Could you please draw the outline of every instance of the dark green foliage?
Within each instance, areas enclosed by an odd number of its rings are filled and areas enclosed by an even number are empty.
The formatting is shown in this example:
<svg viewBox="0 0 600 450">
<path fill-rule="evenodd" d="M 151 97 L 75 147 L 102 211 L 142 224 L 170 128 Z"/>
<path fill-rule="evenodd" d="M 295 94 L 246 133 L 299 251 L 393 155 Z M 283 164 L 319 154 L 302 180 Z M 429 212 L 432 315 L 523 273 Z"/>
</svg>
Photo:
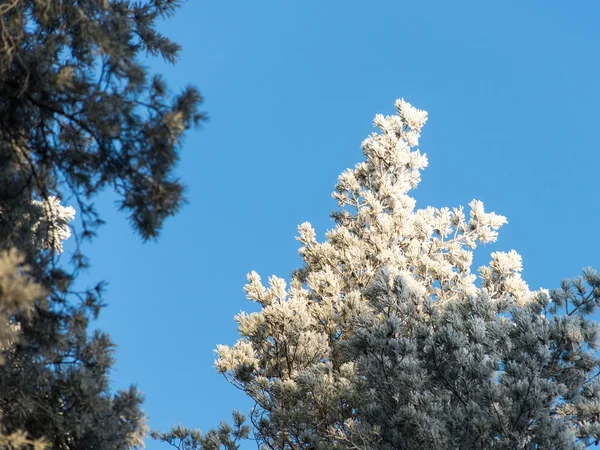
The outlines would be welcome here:
<svg viewBox="0 0 600 450">
<path fill-rule="evenodd" d="M 563 283 L 563 288 L 548 295 L 541 293 L 534 302 L 522 307 L 492 301 L 483 293 L 440 310 L 430 300 L 411 295 L 402 278 L 396 278 L 391 289 L 389 277 L 383 272 L 367 292 L 374 314 L 366 314 L 346 348 L 357 361 L 357 380 L 355 398 L 370 399 L 356 407 L 354 439 L 364 439 L 372 449 L 565 449 L 582 448 L 600 438 L 600 385 L 596 380 L 600 367 L 600 360 L 593 354 L 598 342 L 598 325 L 587 316 L 597 310 L 600 302 L 600 276 L 588 269 L 583 279 Z"/>
<path fill-rule="evenodd" d="M 240 412 L 236 411 L 232 414 L 234 423 L 233 427 L 223 421 L 218 428 L 211 430 L 204 435 L 199 431 L 186 428 L 180 426 L 173 426 L 171 431 L 164 433 L 153 431 L 151 437 L 161 442 L 165 442 L 180 450 L 239 450 L 239 440 L 248 438 L 250 431 L 250 426 L 244 425 L 245 417 Z"/>
<path fill-rule="evenodd" d="M 4 289 L 0 293 L 1 326 L 10 331 L 0 333 L 4 363 L 0 368 L 0 396 L 1 432 L 5 435 L 23 431 L 31 438 L 45 438 L 54 449 L 118 449 L 141 445 L 146 426 L 139 393 L 134 388 L 111 396 L 108 380 L 113 345 L 104 333 L 89 333 L 88 324 L 100 311 L 102 284 L 81 293 L 72 286 L 80 270 L 88 265 L 79 243 L 93 236 L 96 228 L 102 222 L 94 207 L 94 195 L 108 187 L 120 194 L 120 208 L 128 213 L 133 226 L 144 240 L 156 237 L 165 219 L 177 211 L 183 200 L 183 186 L 174 173 L 183 133 L 206 118 L 197 110 L 203 99 L 193 86 L 172 98 L 162 77 L 149 75 L 141 60 L 146 54 L 156 55 L 175 63 L 179 46 L 157 32 L 155 22 L 174 13 L 181 2 L 170 0 L 127 1 L 121 0 L 9 0 L 0 3 L 0 251 L 15 252 L 2 276 L 18 277 L 27 263 L 27 282 L 32 284 L 22 302 L 15 303 Z M 76 209 L 79 221 L 72 267 L 58 262 L 55 232 L 57 217 L 47 206 L 55 196 Z"/>
<path fill-rule="evenodd" d="M 253 436 L 265 449 L 296 450 L 302 449 L 455 450 L 571 450 L 589 447 L 600 441 L 600 359 L 595 355 L 600 335 L 600 326 L 590 318 L 600 307 L 600 275 L 588 268 L 581 279 L 563 281 L 562 288 L 551 292 L 540 291 L 524 306 L 516 305 L 509 295 L 494 300 L 481 289 L 476 296 L 465 296 L 441 307 L 406 273 L 393 278 L 387 269 L 382 269 L 364 292 L 366 307 L 354 319 L 345 339 L 339 341 L 334 349 L 335 361 L 324 361 L 289 379 L 270 384 L 263 379 L 264 392 L 255 396 L 260 399 L 277 396 L 281 404 L 268 410 L 268 415 L 255 406 L 250 416 Z M 231 448 L 231 433 L 237 439 L 245 435 L 222 423 L 218 430 L 212 430 L 204 436 L 196 430 L 175 427 L 168 433 L 154 433 L 153 437 L 183 450 Z M 235 429 L 242 427 L 242 417 L 235 417 Z"/>
<path fill-rule="evenodd" d="M 86 230 L 91 231 L 96 217 L 89 198 L 106 185 L 113 187 L 121 196 L 121 208 L 129 212 L 131 220 L 144 239 L 155 237 L 165 218 L 177 211 L 182 199 L 182 186 L 172 172 L 177 159 L 177 146 L 184 131 L 204 118 L 196 109 L 202 98 L 195 88 L 190 87 L 172 100 L 167 97 L 167 87 L 159 75 L 150 77 L 138 58 L 145 52 L 159 55 L 170 61 L 176 61 L 178 46 L 154 30 L 155 21 L 174 12 L 179 1 L 157 0 L 143 2 L 96 0 L 79 1 L 15 0 L 3 4 L 0 68 L 0 125 L 3 166 L 10 165 L 11 186 L 2 189 L 2 201 L 12 201 L 24 194 L 41 197 L 58 193 L 60 188 L 68 186 L 81 204 L 74 205 L 86 221 Z"/>
</svg>

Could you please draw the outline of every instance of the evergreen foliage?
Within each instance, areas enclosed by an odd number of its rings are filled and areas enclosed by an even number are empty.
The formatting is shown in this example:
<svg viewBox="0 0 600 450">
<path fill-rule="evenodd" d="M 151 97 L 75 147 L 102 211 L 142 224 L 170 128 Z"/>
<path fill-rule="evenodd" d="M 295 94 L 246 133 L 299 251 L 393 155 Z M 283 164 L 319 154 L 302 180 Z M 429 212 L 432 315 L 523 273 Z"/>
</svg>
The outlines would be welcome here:
<svg viewBox="0 0 600 450">
<path fill-rule="evenodd" d="M 598 343 L 599 326 L 589 317 L 600 304 L 600 275 L 588 268 L 581 279 L 565 281 L 559 290 L 532 292 L 521 278 L 521 257 L 514 251 L 492 253 L 490 264 L 472 272 L 472 250 L 480 243 L 494 242 L 505 217 L 486 212 L 481 201 L 472 200 L 468 216 L 461 208 L 415 209 L 415 201 L 407 193 L 420 182 L 420 170 L 427 166 L 426 156 L 415 149 L 427 115 L 401 99 L 396 103 L 397 115 L 374 118 L 380 132 L 369 136 L 362 145 L 366 160 L 340 176 L 334 194 L 341 208 L 333 214 L 335 225 L 321 244 L 309 223 L 299 225 L 300 252 L 305 264 L 293 274 L 289 288 L 282 278 L 271 277 L 266 288 L 256 272 L 248 274 L 247 297 L 261 306 L 260 311 L 235 317 L 241 338 L 234 346 L 218 346 L 216 369 L 256 403 L 250 415 L 255 440 L 267 449 L 580 449 L 600 439 L 600 385 L 597 380 L 600 362 L 594 353 Z M 178 429 L 179 436 L 193 431 Z M 192 448 L 209 448 L 199 443 Z"/>
<path fill-rule="evenodd" d="M 222 448 L 225 450 L 238 450 L 240 446 L 240 441 L 249 437 L 250 431 L 250 427 L 244 424 L 246 417 L 238 411 L 234 411 L 233 416 L 234 427 L 223 421 L 217 429 L 213 429 L 204 435 L 198 430 L 192 430 L 182 427 L 181 425 L 175 426 L 168 432 L 164 433 L 153 431 L 151 435 L 156 440 L 167 443 L 180 450 L 193 450 L 197 449 L 212 450 L 218 450 Z"/>
<path fill-rule="evenodd" d="M 105 333 L 89 331 L 89 321 L 96 317 L 102 305 L 102 283 L 81 293 L 73 287 L 79 271 L 88 265 L 79 243 L 92 237 L 101 220 L 94 208 L 94 195 L 108 187 L 120 194 L 120 208 L 128 213 L 133 226 L 143 239 L 156 238 L 164 220 L 177 211 L 183 200 L 183 186 L 173 172 L 184 132 L 205 119 L 198 109 L 203 99 L 193 86 L 172 97 L 160 75 L 151 76 L 141 62 L 145 54 L 156 55 L 175 63 L 179 47 L 156 30 L 156 21 L 173 14 L 181 3 L 175 0 L 9 0 L 0 3 L 0 354 L 0 448 L 18 448 L 44 444 L 57 449 L 124 449 L 142 446 L 146 428 L 141 395 L 133 388 L 111 395 L 107 377 L 112 364 L 113 344 Z M 71 203 L 77 210 L 79 224 L 75 229 L 76 247 L 70 264 L 59 261 L 63 241 L 70 236 L 75 209 L 62 205 Z"/>
</svg>

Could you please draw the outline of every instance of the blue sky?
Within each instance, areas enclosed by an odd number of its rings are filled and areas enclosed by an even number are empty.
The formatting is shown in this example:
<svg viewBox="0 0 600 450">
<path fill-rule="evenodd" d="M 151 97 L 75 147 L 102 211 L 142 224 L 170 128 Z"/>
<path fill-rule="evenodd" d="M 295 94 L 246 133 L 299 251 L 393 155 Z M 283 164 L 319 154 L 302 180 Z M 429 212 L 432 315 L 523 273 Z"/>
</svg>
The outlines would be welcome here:
<svg viewBox="0 0 600 450">
<path fill-rule="evenodd" d="M 597 1 L 413 2 L 391 1 L 232 1 L 208 2 L 188 0 L 176 16 L 160 24 L 161 31 L 184 46 L 179 65 L 171 67 L 154 60 L 147 62 L 152 69 L 163 73 L 174 91 L 193 83 L 201 89 L 211 121 L 185 138 L 179 173 L 188 185 L 189 205 L 167 223 L 158 242 L 141 244 L 108 193 L 97 200 L 107 224 L 87 251 L 92 261 L 90 280 L 107 279 L 107 307 L 95 325 L 109 333 L 118 345 L 117 362 L 112 378 L 115 390 L 135 383 L 145 394 L 151 428 L 165 430 L 174 422 L 205 430 L 230 417 L 232 409 L 249 410 L 251 403 L 213 370 L 214 346 L 236 342 L 235 313 L 254 308 L 242 293 L 246 273 L 254 269 L 265 278 L 273 274 L 285 277 L 300 264 L 295 238 L 297 224 L 310 220 L 320 236 L 333 225 L 328 214 L 336 207 L 330 196 L 339 173 L 362 159 L 360 143 L 371 131 L 375 113 L 393 114 L 394 100 L 401 97 L 430 113 L 419 148 L 428 155 L 430 166 L 422 173 L 422 183 L 414 193 L 418 207 L 465 205 L 474 198 L 483 200 L 487 210 L 506 215 L 510 223 L 501 229 L 498 243 L 477 249 L 476 264 L 485 264 L 491 251 L 516 249 L 524 258 L 524 276 L 532 289 L 557 287 L 562 277 L 576 276 L 585 265 L 600 268 L 598 229 L 600 208 L 598 200 L 600 69 L 598 61 L 600 5 Z M 169 447 L 148 441 L 149 450 Z"/>
</svg>

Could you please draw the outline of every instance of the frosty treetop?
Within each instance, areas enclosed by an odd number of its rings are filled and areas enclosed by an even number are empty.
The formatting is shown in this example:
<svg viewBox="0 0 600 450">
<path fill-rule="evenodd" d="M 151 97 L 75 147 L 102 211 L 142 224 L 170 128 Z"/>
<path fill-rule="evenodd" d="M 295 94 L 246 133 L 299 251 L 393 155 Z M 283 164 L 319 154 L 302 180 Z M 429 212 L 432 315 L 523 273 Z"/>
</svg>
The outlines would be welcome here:
<svg viewBox="0 0 600 450">
<path fill-rule="evenodd" d="M 394 275 L 405 274 L 415 281 L 415 288 L 433 295 L 438 304 L 444 304 L 458 297 L 477 294 L 476 275 L 471 272 L 472 250 L 480 243 L 494 242 L 497 238 L 497 231 L 506 221 L 505 217 L 485 211 L 482 201 L 472 200 L 468 219 L 462 207 L 437 209 L 432 207 L 415 210 L 415 200 L 407 194 L 420 183 L 420 170 L 428 165 L 427 157 L 417 149 L 421 130 L 427 119 L 427 114 L 401 99 L 396 102 L 397 116 L 376 115 L 374 122 L 381 132 L 372 134 L 361 145 L 367 160 L 343 172 L 340 176 L 333 195 L 343 209 L 334 213 L 335 228 L 327 232 L 325 243 L 317 242 L 314 229 L 307 221 L 299 226 L 300 252 L 306 265 L 295 272 L 289 290 L 284 279 L 273 276 L 269 278 L 269 287 L 265 289 L 257 272 L 250 272 L 245 290 L 248 298 L 264 306 L 261 312 L 250 314 L 242 313 L 236 318 L 242 338 L 234 347 L 219 346 L 216 364 L 220 372 L 234 374 L 242 367 L 268 367 L 274 360 L 269 355 L 282 349 L 276 349 L 279 337 L 297 348 L 292 364 L 282 372 L 289 376 L 296 371 L 322 359 L 327 359 L 333 342 L 340 337 L 352 317 L 362 309 L 362 290 L 367 287 L 379 270 L 385 267 Z M 492 253 L 492 263 L 479 269 L 482 288 L 494 299 L 509 299 L 523 305 L 534 296 L 520 276 L 522 268 L 521 257 L 515 251 Z M 289 321 L 289 328 L 282 332 L 273 329 L 285 316 Z"/>
<path fill-rule="evenodd" d="M 248 299 L 262 304 L 262 311 L 249 314 L 242 312 L 236 318 L 241 338 L 234 346 L 218 346 L 216 368 L 233 384 L 247 393 L 256 403 L 252 416 L 258 438 L 273 448 L 294 448 L 302 442 L 318 445 L 313 436 L 319 436 L 331 445 L 348 434 L 348 420 L 353 414 L 347 398 L 349 385 L 356 381 L 355 367 L 344 346 L 359 318 L 369 311 L 364 291 L 384 268 L 390 281 L 400 277 L 411 293 L 420 298 L 430 297 L 439 308 L 484 293 L 493 301 L 522 306 L 537 297 L 521 278 L 521 257 L 514 251 L 493 253 L 491 263 L 479 269 L 480 287 L 475 284 L 477 276 L 471 272 L 472 250 L 480 243 L 495 242 L 497 231 L 506 221 L 505 217 L 485 211 L 481 201 L 472 200 L 468 217 L 462 208 L 428 208 L 415 210 L 415 200 L 407 194 L 420 183 L 420 171 L 427 166 L 427 158 L 416 147 L 428 114 L 401 99 L 396 102 L 397 116 L 376 115 L 374 123 L 381 132 L 374 133 L 363 142 L 362 147 L 366 160 L 341 173 L 333 195 L 342 209 L 333 214 L 335 228 L 327 232 L 325 242 L 317 243 L 315 231 L 309 223 L 299 225 L 300 252 L 305 265 L 294 272 L 289 289 L 284 280 L 274 276 L 269 278 L 269 287 L 263 287 L 259 274 L 250 272 L 245 290 Z M 319 397 L 308 402 L 302 399 L 306 395 Z M 327 441 L 327 436 L 338 436 L 332 441 Z"/>
</svg>

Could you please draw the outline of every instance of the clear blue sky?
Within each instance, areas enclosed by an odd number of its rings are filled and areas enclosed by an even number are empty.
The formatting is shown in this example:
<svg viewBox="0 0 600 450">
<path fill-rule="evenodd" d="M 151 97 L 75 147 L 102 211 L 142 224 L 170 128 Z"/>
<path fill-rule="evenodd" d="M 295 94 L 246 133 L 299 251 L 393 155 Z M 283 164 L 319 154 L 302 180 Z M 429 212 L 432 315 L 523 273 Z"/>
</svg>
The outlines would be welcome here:
<svg viewBox="0 0 600 450">
<path fill-rule="evenodd" d="M 285 277 L 300 264 L 295 237 L 297 224 L 310 220 L 320 236 L 333 225 L 328 216 L 335 205 L 330 196 L 339 173 L 362 159 L 360 143 L 371 131 L 375 113 L 392 113 L 395 99 L 402 97 L 430 114 L 419 146 L 431 162 L 415 195 L 418 207 L 467 205 L 472 198 L 482 199 L 487 209 L 509 217 L 497 244 L 478 248 L 477 263 L 486 263 L 491 251 L 516 249 L 524 258 L 524 277 L 532 288 L 557 287 L 562 277 L 576 276 L 585 265 L 600 267 L 599 218 L 600 106 L 600 4 L 596 1 L 413 2 L 393 1 L 188 1 L 175 17 L 163 23 L 160 30 L 184 46 L 180 63 L 174 68 L 149 60 L 150 67 L 165 74 L 174 91 L 190 83 L 198 86 L 206 98 L 205 107 L 211 118 L 204 128 L 186 136 L 179 172 L 188 185 L 189 203 L 178 216 L 168 221 L 158 242 L 142 244 L 131 230 L 124 216 L 115 212 L 112 196 L 101 196 L 98 204 L 108 223 L 87 251 L 93 261 L 89 280 L 107 279 L 107 306 L 96 325 L 109 333 L 118 345 L 117 362 L 112 378 L 115 389 L 134 383 L 146 394 L 145 407 L 153 429 L 167 430 L 173 422 L 205 430 L 230 417 L 231 409 L 249 410 L 251 403 L 213 371 L 214 346 L 234 343 L 237 335 L 233 315 L 253 307 L 242 291 L 247 271 L 256 270 L 265 278 L 273 273 Z M 165 449 L 169 446 L 148 442 L 148 449 Z"/>
</svg>

